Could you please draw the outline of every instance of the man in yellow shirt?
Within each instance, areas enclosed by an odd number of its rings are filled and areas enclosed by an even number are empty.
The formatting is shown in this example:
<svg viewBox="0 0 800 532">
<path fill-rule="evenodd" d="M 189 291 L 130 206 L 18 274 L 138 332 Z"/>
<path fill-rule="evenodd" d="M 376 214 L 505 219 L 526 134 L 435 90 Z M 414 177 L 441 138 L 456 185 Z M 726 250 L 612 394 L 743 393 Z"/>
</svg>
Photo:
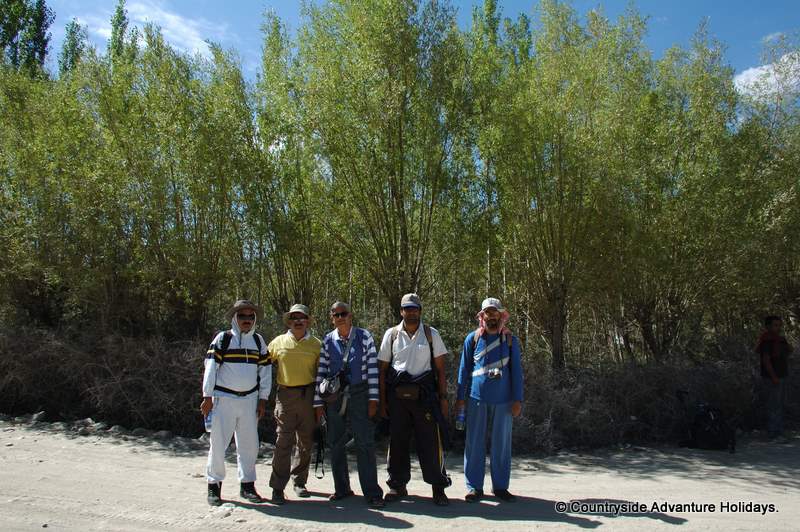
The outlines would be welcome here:
<svg viewBox="0 0 800 532">
<path fill-rule="evenodd" d="M 289 327 L 288 331 L 272 340 L 267 349 L 270 360 L 276 366 L 277 388 L 275 416 L 277 427 L 277 439 L 272 463 L 273 471 L 270 480 L 272 491 L 272 503 L 283 505 L 286 501 L 284 490 L 291 476 L 293 480 L 295 494 L 299 497 L 309 497 L 306 484 L 308 476 L 316 422 L 313 407 L 314 387 L 322 342 L 308 331 L 310 316 L 308 306 L 296 304 L 284 316 L 284 322 Z M 297 448 L 297 458 L 292 462 L 295 444 Z"/>
</svg>

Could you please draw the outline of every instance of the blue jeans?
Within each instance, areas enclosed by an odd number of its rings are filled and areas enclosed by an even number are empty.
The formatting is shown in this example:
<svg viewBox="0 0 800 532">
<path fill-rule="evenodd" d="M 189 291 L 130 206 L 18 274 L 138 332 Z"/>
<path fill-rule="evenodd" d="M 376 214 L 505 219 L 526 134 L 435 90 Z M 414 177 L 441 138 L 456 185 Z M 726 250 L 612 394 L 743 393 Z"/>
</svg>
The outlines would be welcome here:
<svg viewBox="0 0 800 532">
<path fill-rule="evenodd" d="M 490 433 L 491 442 L 490 455 L 490 465 L 493 491 L 505 490 L 509 487 L 511 468 L 511 447 L 512 425 L 511 403 L 489 404 L 469 397 L 467 404 L 466 421 L 466 443 L 464 459 L 464 466 L 467 490 L 483 490 L 485 471 L 487 433 Z"/>
<path fill-rule="evenodd" d="M 326 404 L 327 433 L 327 441 L 330 452 L 331 468 L 334 481 L 335 492 L 341 495 L 350 491 L 349 471 L 345 446 L 347 442 L 346 420 L 349 419 L 352 431 L 354 435 L 357 453 L 357 469 L 362 492 L 366 498 L 382 496 L 382 490 L 378 484 L 374 441 L 375 423 L 368 417 L 368 388 L 365 382 L 350 387 L 350 396 L 347 403 L 344 417 L 339 414 L 344 396 L 333 403 Z"/>
</svg>

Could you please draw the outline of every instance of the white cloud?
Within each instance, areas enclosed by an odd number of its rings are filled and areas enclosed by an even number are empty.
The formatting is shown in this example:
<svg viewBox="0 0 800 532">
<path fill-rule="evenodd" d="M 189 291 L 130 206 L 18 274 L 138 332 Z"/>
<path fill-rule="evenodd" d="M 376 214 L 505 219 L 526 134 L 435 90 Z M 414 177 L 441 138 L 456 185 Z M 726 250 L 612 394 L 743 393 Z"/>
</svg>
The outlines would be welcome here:
<svg viewBox="0 0 800 532">
<path fill-rule="evenodd" d="M 163 2 L 156 0 L 135 0 L 127 3 L 126 8 L 129 20 L 129 28 L 135 26 L 141 28 L 148 23 L 152 23 L 159 27 L 166 41 L 176 49 L 191 53 L 199 53 L 210 58 L 210 50 L 205 40 L 210 39 L 219 42 L 223 42 L 230 37 L 226 24 L 213 23 L 205 19 L 186 17 L 168 9 Z M 111 10 L 101 13 L 81 15 L 77 16 L 79 22 L 87 27 L 91 36 L 108 41 L 111 35 Z"/>
<path fill-rule="evenodd" d="M 765 98 L 790 91 L 800 90 L 800 52 L 791 52 L 784 55 L 778 60 L 770 64 L 749 68 L 738 74 L 734 78 L 734 84 L 737 90 L 741 93 L 756 97 Z"/>
<path fill-rule="evenodd" d="M 779 40 L 784 36 L 784 32 L 775 32 L 764 36 L 761 40 L 762 44 L 768 44 Z"/>
<path fill-rule="evenodd" d="M 227 35 L 227 26 L 211 22 L 201 18 L 191 18 L 182 16 L 165 8 L 161 2 L 149 0 L 138 0 L 128 4 L 127 9 L 129 18 L 132 24 L 140 27 L 149 22 L 153 23 L 160 27 L 165 39 L 177 49 L 187 52 L 198 52 L 205 56 L 210 56 L 210 51 L 205 39 L 211 39 L 217 41 L 224 41 Z"/>
<path fill-rule="evenodd" d="M 111 26 L 110 22 L 111 14 L 109 13 L 106 17 L 99 15 L 81 15 L 75 17 L 80 24 L 86 27 L 89 34 L 93 36 L 102 38 L 108 40 L 111 35 Z"/>
</svg>

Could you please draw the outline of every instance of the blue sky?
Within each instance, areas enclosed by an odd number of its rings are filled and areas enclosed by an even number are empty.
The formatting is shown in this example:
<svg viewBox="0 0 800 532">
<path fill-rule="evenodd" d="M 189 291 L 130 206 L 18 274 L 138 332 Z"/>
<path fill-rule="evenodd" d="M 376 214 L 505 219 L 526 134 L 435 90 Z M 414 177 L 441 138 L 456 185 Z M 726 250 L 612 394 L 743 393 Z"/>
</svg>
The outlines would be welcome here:
<svg viewBox="0 0 800 532">
<path fill-rule="evenodd" d="M 701 20 L 709 18 L 711 34 L 727 45 L 726 59 L 743 79 L 760 71 L 762 44 L 781 34 L 800 31 L 800 2 L 796 0 L 661 0 L 640 0 L 633 3 L 640 13 L 649 17 L 647 44 L 657 57 L 674 44 L 686 46 Z M 253 79 L 260 63 L 262 12 L 272 8 L 294 31 L 301 23 L 301 1 L 243 0 L 225 2 L 216 0 L 127 0 L 127 10 L 132 23 L 139 26 L 148 21 L 158 24 L 169 42 L 178 49 L 208 53 L 203 39 L 210 39 L 238 51 L 246 75 Z M 62 43 L 65 24 L 75 16 L 88 27 L 90 38 L 99 50 L 104 51 L 110 30 L 110 19 L 116 0 L 48 0 L 56 15 L 53 26 L 50 59 L 52 67 Z M 572 5 L 582 14 L 600 6 L 612 19 L 624 11 L 630 0 L 573 0 Z M 533 0 L 499 0 L 503 15 L 513 17 L 522 12 L 530 14 L 536 4 Z M 469 27 L 473 5 L 482 5 L 482 0 L 451 0 L 458 11 L 459 24 L 464 28 Z"/>
</svg>

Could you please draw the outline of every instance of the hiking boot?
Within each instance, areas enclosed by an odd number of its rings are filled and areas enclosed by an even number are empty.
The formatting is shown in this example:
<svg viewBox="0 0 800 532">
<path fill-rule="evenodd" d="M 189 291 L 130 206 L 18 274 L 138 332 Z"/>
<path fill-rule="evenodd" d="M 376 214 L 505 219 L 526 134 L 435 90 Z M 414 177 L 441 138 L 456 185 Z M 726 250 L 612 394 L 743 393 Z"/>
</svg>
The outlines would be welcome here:
<svg viewBox="0 0 800 532">
<path fill-rule="evenodd" d="M 483 490 L 471 489 L 465 496 L 465 501 L 471 503 L 478 502 L 482 498 L 484 494 Z"/>
<path fill-rule="evenodd" d="M 502 489 L 500 490 L 496 490 L 493 492 L 495 496 L 505 502 L 516 502 L 516 497 L 512 494 L 506 489 Z"/>
<path fill-rule="evenodd" d="M 445 493 L 444 487 L 433 487 L 433 501 L 435 505 L 440 506 L 445 506 L 449 505 L 449 500 Z"/>
<path fill-rule="evenodd" d="M 354 492 L 351 490 L 349 490 L 343 493 L 335 493 L 329 496 L 328 500 L 332 502 L 344 499 L 354 495 Z"/>
<path fill-rule="evenodd" d="M 310 494 L 304 485 L 295 485 L 294 487 L 294 491 L 297 496 L 301 498 L 309 498 Z"/>
<path fill-rule="evenodd" d="M 263 502 L 263 498 L 256 491 L 254 482 L 249 482 L 245 483 L 240 483 L 240 496 L 246 500 L 253 503 L 259 503 Z"/>
<path fill-rule="evenodd" d="M 283 490 L 273 489 L 272 494 L 271 500 L 272 504 L 278 505 L 282 505 L 286 503 L 286 499 Z"/>
<path fill-rule="evenodd" d="M 218 483 L 208 483 L 207 500 L 208 504 L 212 506 L 219 506 L 222 504 L 221 495 L 221 488 L 222 482 Z"/>
<path fill-rule="evenodd" d="M 374 508 L 384 508 L 385 506 L 385 502 L 383 497 L 381 496 L 374 496 L 369 498 L 367 502 L 368 502 L 369 507 Z"/>
<path fill-rule="evenodd" d="M 407 489 L 404 487 L 399 488 L 390 488 L 389 492 L 385 495 L 384 500 L 387 503 L 399 501 L 403 497 L 408 495 Z"/>
</svg>

